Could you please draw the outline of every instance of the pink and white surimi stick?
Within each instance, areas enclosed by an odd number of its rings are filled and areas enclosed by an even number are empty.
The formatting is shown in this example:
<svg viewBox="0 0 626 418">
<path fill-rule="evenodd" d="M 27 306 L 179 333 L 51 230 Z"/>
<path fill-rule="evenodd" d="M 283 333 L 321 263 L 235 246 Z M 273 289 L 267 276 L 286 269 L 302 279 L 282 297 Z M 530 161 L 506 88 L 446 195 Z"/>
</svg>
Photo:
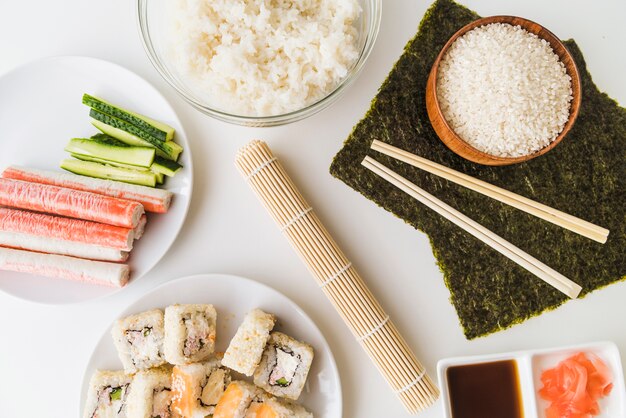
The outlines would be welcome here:
<svg viewBox="0 0 626 418">
<path fill-rule="evenodd" d="M 127 283 L 130 272 L 128 265 L 89 260 L 59 255 L 47 254 L 4 248 L 0 248 L 0 270 L 6 270 L 40 275 L 48 277 L 88 282 L 107 286 L 122 287 Z"/>
<path fill-rule="evenodd" d="M 82 220 L 62 217 L 8 208 L 0 208 L 0 231 L 26 234 L 50 239 L 111 248 L 124 251 L 130 251 L 133 245 L 134 233 L 132 229 Z"/>
<path fill-rule="evenodd" d="M 48 213 L 130 228 L 136 227 L 144 210 L 143 206 L 137 202 L 66 188 L 50 185 L 0 178 L 0 205 Z"/>
<path fill-rule="evenodd" d="M 164 213 L 169 209 L 173 193 L 165 190 L 104 179 L 97 179 L 65 172 L 59 172 L 35 169 L 16 166 L 10 166 L 4 170 L 1 177 L 37 183 L 46 184 L 105 195 L 113 197 L 135 201 L 141 203 L 147 212 Z"/>
<path fill-rule="evenodd" d="M 142 215 L 138 224 L 134 229 L 133 231 L 134 235 L 134 239 L 138 240 L 139 239 L 143 236 L 147 222 L 147 217 L 144 213 L 144 215 Z"/>
</svg>

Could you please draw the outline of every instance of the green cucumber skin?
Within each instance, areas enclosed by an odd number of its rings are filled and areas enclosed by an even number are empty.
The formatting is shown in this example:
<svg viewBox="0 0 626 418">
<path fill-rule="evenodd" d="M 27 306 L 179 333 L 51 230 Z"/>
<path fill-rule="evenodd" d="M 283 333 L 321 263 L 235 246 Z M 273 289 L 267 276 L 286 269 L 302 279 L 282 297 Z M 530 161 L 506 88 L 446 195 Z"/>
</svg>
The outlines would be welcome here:
<svg viewBox="0 0 626 418">
<path fill-rule="evenodd" d="M 78 160 L 66 159 L 61 162 L 60 167 L 73 173 L 90 177 L 113 180 L 128 183 L 152 187 L 156 187 L 156 175 L 150 171 L 146 171 L 132 170 L 118 167 L 114 167 L 94 162 L 84 161 Z"/>
<path fill-rule="evenodd" d="M 103 133 L 132 146 L 140 146 L 156 148 L 156 154 L 161 157 L 176 161 L 183 149 L 180 145 L 171 141 L 158 143 L 161 144 L 161 148 L 123 130 L 116 128 L 96 119 L 92 118 L 91 123 Z"/>
<path fill-rule="evenodd" d="M 103 133 L 100 133 L 92 135 L 89 139 L 91 140 L 96 141 L 103 143 L 123 147 L 127 147 L 132 146 L 113 137 L 109 135 Z"/>
<path fill-rule="evenodd" d="M 123 130 L 144 140 L 156 146 L 165 142 L 165 141 L 154 136 L 132 124 L 115 116 L 101 112 L 92 108 L 89 114 L 91 117 L 116 128 Z"/>
<path fill-rule="evenodd" d="M 79 154 L 114 162 L 149 168 L 153 163 L 155 156 L 155 149 L 146 147 L 122 146 L 113 145 L 111 142 L 100 139 L 93 139 L 73 138 L 64 149 L 71 153 Z"/>
<path fill-rule="evenodd" d="M 164 142 L 173 138 L 175 130 L 170 126 L 147 117 L 114 105 L 101 99 L 87 94 L 83 94 L 82 103 L 98 111 L 115 117 L 125 121 L 131 124 Z"/>
<path fill-rule="evenodd" d="M 157 173 L 160 173 L 170 177 L 174 176 L 177 172 L 181 170 L 183 166 L 173 161 L 162 158 L 158 156 L 156 156 L 151 167 L 151 170 Z"/>
</svg>

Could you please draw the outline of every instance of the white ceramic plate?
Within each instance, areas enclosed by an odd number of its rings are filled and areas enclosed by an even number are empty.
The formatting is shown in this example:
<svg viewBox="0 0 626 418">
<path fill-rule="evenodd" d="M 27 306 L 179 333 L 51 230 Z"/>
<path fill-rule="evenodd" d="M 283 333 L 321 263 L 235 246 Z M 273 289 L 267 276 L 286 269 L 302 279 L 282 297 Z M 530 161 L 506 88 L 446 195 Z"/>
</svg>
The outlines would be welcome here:
<svg viewBox="0 0 626 418">
<path fill-rule="evenodd" d="M 267 312 L 275 314 L 278 320 L 275 328 L 299 340 L 305 341 L 313 346 L 315 355 L 307 382 L 299 401 L 318 418 L 340 418 L 342 414 L 342 396 L 340 380 L 336 364 L 328 344 L 320 331 L 313 322 L 296 304 L 276 290 L 254 281 L 234 276 L 216 274 L 187 277 L 168 282 L 148 293 L 129 306 L 119 317 L 122 317 L 155 308 L 164 308 L 169 305 L 177 303 L 209 303 L 215 306 L 218 316 L 216 351 L 224 352 L 246 313 L 257 307 Z M 106 369 L 117 370 L 122 368 L 108 328 L 97 344 L 87 366 L 83 379 L 80 403 L 80 413 L 82 414 L 90 377 L 96 369 Z"/>
<path fill-rule="evenodd" d="M 441 390 L 445 418 L 452 418 L 446 374 L 449 367 L 506 360 L 514 360 L 517 365 L 524 416 L 528 418 L 545 418 L 545 410 L 550 404 L 536 394 L 542 386 L 541 379 L 541 374 L 544 370 L 554 367 L 561 361 L 579 352 L 590 352 L 600 357 L 611 370 L 613 379 L 613 388 L 610 395 L 598 401 L 601 413 L 597 418 L 609 418 L 626 417 L 626 394 L 623 371 L 621 363 L 619 351 L 615 343 L 609 342 L 594 343 L 547 349 L 530 350 L 481 356 L 461 357 L 440 360 L 437 366 L 439 383 Z"/>
<path fill-rule="evenodd" d="M 0 171 L 12 164 L 62 171 L 58 166 L 62 159 L 71 157 L 63 149 L 71 137 L 88 137 L 98 132 L 90 123 L 89 108 L 81 103 L 82 95 L 87 92 L 169 124 L 176 129 L 176 140 L 186 151 L 181 154 L 180 161 L 184 167 L 175 177 L 167 179 L 165 188 L 175 193 L 171 208 L 166 214 L 150 214 L 145 234 L 135 245 L 130 257 L 131 277 L 130 286 L 149 271 L 163 256 L 174 241 L 183 223 L 189 206 L 192 188 L 192 166 L 187 139 L 182 126 L 175 112 L 166 100 L 153 86 L 137 75 L 115 64 L 89 57 L 53 57 L 29 63 L 0 77 L 0 121 L 1 133 Z M 19 298 L 42 303 L 59 304 L 79 302 L 114 293 L 119 289 L 10 272 L 0 271 L 0 289 Z"/>
</svg>

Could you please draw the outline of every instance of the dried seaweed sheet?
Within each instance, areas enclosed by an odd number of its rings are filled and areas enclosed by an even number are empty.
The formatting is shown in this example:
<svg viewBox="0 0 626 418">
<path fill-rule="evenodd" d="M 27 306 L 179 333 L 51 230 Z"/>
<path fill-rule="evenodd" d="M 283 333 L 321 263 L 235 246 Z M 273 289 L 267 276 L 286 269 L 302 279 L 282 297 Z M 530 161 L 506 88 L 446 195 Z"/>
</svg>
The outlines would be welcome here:
<svg viewBox="0 0 626 418">
<path fill-rule="evenodd" d="M 503 167 L 481 166 L 462 159 L 447 149 L 437 137 L 428 120 L 425 104 L 425 87 L 429 71 L 440 49 L 454 32 L 480 16 L 451 0 L 438 0 L 430 8 L 420 24 L 418 33 L 406 46 L 404 52 L 381 87 L 365 117 L 358 123 L 331 165 L 331 174 L 386 209 L 428 235 L 465 335 L 471 339 L 504 329 L 562 304 L 567 298 L 525 270 L 364 168 L 360 164 L 365 155 L 370 155 L 418 185 L 583 286 L 581 296 L 624 278 L 626 272 L 625 239 L 626 111 L 594 85 L 581 52 L 573 39 L 565 42 L 575 59 L 582 77 L 583 95 L 580 115 L 571 133 L 552 152 L 525 163 Z M 608 242 L 602 245 L 510 207 L 368 149 L 373 139 L 378 139 L 610 229 Z"/>
</svg>

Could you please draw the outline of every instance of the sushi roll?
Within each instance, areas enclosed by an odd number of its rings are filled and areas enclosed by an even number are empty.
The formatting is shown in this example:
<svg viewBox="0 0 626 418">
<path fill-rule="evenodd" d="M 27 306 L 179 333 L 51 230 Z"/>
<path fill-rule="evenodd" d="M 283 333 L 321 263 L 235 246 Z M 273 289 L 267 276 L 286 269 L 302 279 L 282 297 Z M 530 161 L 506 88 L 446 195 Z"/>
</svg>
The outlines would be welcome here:
<svg viewBox="0 0 626 418">
<path fill-rule="evenodd" d="M 259 365 L 254 375 L 254 383 L 268 392 L 274 395 L 294 400 L 298 399 L 305 384 L 314 355 L 313 349 L 310 345 L 296 340 L 280 332 L 272 332 Z"/>
<path fill-rule="evenodd" d="M 171 377 L 171 369 L 162 367 L 138 372 L 134 377 L 129 389 L 127 401 L 127 418 L 176 418 L 180 416 L 172 411 L 171 406 L 172 400 Z"/>
<path fill-rule="evenodd" d="M 163 311 L 157 309 L 152 310 L 129 316 L 116 321 L 113 326 L 112 331 L 113 340 L 124 368 L 127 373 L 134 373 L 138 371 L 160 366 L 165 363 L 163 352 L 164 330 L 164 324 Z"/>
<path fill-rule="evenodd" d="M 103 418 L 126 417 L 128 390 L 133 376 L 126 375 L 123 371 L 102 371 L 98 370 L 93 375 L 90 381 L 83 418 Z"/>
<path fill-rule="evenodd" d="M 274 397 L 263 394 L 252 402 L 249 407 L 244 418 L 313 418 L 313 414 L 300 405 L 287 401 L 280 400 Z"/>
<path fill-rule="evenodd" d="M 274 315 L 266 313 L 258 309 L 255 309 L 247 314 L 230 343 L 224 355 L 222 363 L 223 365 L 243 374 L 247 376 L 252 376 L 260 361 L 264 349 L 269 338 L 270 331 L 274 328 L 275 320 Z"/>
<path fill-rule="evenodd" d="M 249 408 L 254 400 L 258 398 L 263 394 L 262 390 L 249 383 L 242 381 L 233 381 L 226 389 L 215 408 L 213 418 L 246 418 L 246 412 Z"/>
<path fill-rule="evenodd" d="M 213 305 L 195 304 L 187 305 L 174 305 L 166 307 L 164 317 L 165 329 L 164 352 L 165 358 L 170 364 L 180 365 L 199 362 L 208 359 L 214 350 L 216 335 L 216 311 Z"/>
<path fill-rule="evenodd" d="M 173 390 L 172 410 L 178 414 L 187 418 L 203 418 L 213 414 L 217 403 L 224 393 L 230 382 L 230 375 L 227 369 L 220 367 L 220 360 L 214 359 L 207 362 L 186 365 L 174 366 L 172 374 L 172 392 Z"/>
</svg>

